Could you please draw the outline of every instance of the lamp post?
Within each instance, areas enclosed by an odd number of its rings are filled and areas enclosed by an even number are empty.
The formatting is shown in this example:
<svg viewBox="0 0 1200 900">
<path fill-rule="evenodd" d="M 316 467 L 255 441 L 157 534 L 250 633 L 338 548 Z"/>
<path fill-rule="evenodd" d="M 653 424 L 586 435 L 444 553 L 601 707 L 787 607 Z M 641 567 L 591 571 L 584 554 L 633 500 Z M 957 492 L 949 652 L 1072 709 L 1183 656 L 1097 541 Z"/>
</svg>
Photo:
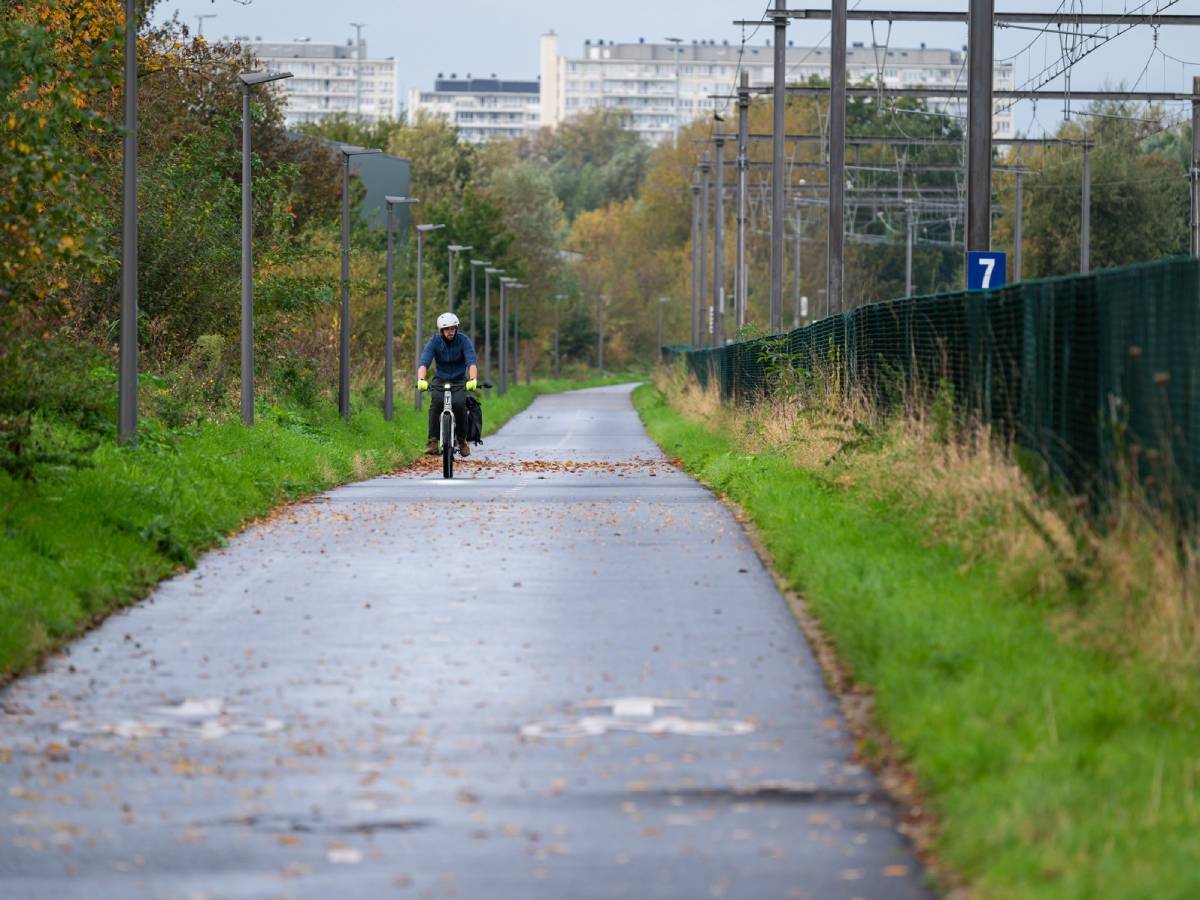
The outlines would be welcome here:
<svg viewBox="0 0 1200 900">
<path fill-rule="evenodd" d="M 517 278 L 507 277 L 500 277 L 501 292 L 499 316 L 499 329 L 500 345 L 499 350 L 500 360 L 499 373 L 500 371 L 499 394 L 504 395 L 507 391 L 508 328 L 507 323 L 508 310 L 507 303 L 507 289 L 518 282 Z"/>
<path fill-rule="evenodd" d="M 673 141 L 678 144 L 681 66 L 680 61 L 681 45 L 684 39 L 676 37 L 665 37 L 666 41 L 674 45 L 675 66 L 674 79 L 674 105 L 672 118 L 673 126 Z"/>
<path fill-rule="evenodd" d="M 476 268 L 481 266 L 485 267 L 491 264 L 485 260 L 469 259 L 471 278 L 471 303 L 470 326 L 470 337 L 473 343 L 477 340 L 476 323 Z"/>
<path fill-rule="evenodd" d="M 118 411 L 118 432 L 120 444 L 130 445 L 137 442 L 137 361 L 138 343 L 137 312 L 138 304 L 137 193 L 137 24 L 135 0 L 125 0 L 124 67 L 124 113 L 121 294 L 120 317 Z"/>
<path fill-rule="evenodd" d="M 505 269 L 488 266 L 484 268 L 485 280 L 485 333 L 484 337 L 485 349 L 485 379 L 490 381 L 492 372 L 491 367 L 492 358 L 491 347 L 490 306 L 490 275 L 503 275 Z"/>
<path fill-rule="evenodd" d="M 513 379 L 514 383 L 519 383 L 520 369 L 519 328 L 519 306 L 518 297 L 513 298 Z M 513 282 L 509 284 L 509 290 L 521 290 L 527 288 L 527 283 Z M 531 382 L 528 364 L 526 370 L 526 383 Z"/>
<path fill-rule="evenodd" d="M 291 73 L 244 72 L 239 74 L 242 96 L 242 216 L 241 297 L 241 409 L 243 425 L 253 426 L 255 389 L 254 358 L 253 262 L 252 241 L 253 232 L 251 142 L 251 91 L 254 86 L 292 77 Z"/>
<path fill-rule="evenodd" d="M 348 421 L 350 416 L 350 316 L 349 293 L 350 271 L 350 203 L 349 199 L 350 159 L 354 156 L 376 154 L 383 152 L 378 149 L 342 145 L 340 149 L 343 159 L 342 201 L 341 292 L 339 382 L 339 410 L 343 419 Z"/>
<path fill-rule="evenodd" d="M 658 303 L 658 348 L 657 355 L 660 361 L 662 357 L 662 351 L 664 336 L 664 308 L 669 298 L 661 297 Z"/>
<path fill-rule="evenodd" d="M 362 29 L 366 27 L 366 23 L 349 23 L 351 27 L 356 28 L 355 51 L 355 122 L 362 122 L 361 102 L 362 70 L 363 53 Z"/>
<path fill-rule="evenodd" d="M 423 248 L 424 238 L 427 233 L 446 227 L 442 224 L 418 224 L 417 229 L 417 292 L 414 333 L 414 367 L 419 366 L 420 362 L 424 308 L 423 303 Z M 421 392 L 414 388 L 414 407 L 418 412 L 422 407 Z"/>
<path fill-rule="evenodd" d="M 394 414 L 394 318 L 393 283 L 394 263 L 394 206 L 419 203 L 418 199 L 395 196 L 385 196 L 387 237 L 386 272 L 385 341 L 385 370 L 384 415 L 385 421 L 392 421 Z"/>
<path fill-rule="evenodd" d="M 605 306 L 608 299 L 608 294 L 600 294 L 598 304 L 598 369 L 600 377 L 604 377 L 604 354 L 605 332 Z"/>
<path fill-rule="evenodd" d="M 555 379 L 560 379 L 560 314 L 562 301 L 566 299 L 566 294 L 560 293 L 553 295 L 555 301 L 555 319 L 554 352 L 555 360 L 554 375 Z"/>
<path fill-rule="evenodd" d="M 455 272 L 455 258 L 456 254 L 473 249 L 472 247 L 458 244 L 449 244 L 448 248 L 448 311 L 453 313 L 455 308 L 454 276 Z"/>
</svg>

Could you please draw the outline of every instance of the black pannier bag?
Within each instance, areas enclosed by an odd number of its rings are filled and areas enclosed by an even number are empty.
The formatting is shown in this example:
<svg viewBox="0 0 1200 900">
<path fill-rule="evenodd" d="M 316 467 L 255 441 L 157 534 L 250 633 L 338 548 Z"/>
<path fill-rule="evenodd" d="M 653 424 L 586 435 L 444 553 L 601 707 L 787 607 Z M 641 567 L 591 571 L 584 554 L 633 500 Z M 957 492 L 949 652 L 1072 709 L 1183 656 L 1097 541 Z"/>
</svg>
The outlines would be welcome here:
<svg viewBox="0 0 1200 900">
<path fill-rule="evenodd" d="M 466 396 L 466 441 L 477 445 L 482 443 L 483 421 L 483 416 L 481 404 L 471 393 Z"/>
</svg>

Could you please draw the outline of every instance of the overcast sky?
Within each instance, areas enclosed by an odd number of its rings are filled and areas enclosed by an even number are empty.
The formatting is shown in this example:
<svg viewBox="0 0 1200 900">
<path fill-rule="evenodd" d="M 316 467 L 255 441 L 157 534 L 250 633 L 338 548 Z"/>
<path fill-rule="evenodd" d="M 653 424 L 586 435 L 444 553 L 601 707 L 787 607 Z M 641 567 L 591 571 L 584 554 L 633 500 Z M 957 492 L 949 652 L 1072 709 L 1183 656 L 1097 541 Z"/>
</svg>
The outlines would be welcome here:
<svg viewBox="0 0 1200 900">
<path fill-rule="evenodd" d="M 538 74 L 538 37 L 552 28 L 560 35 L 560 53 L 579 56 L 584 39 L 661 41 L 666 36 L 740 43 L 744 30 L 732 24 L 733 19 L 757 19 L 764 5 L 726 0 L 456 0 L 441 3 L 383 0 L 163 0 L 155 17 L 162 20 L 176 12 L 194 30 L 197 14 L 216 14 L 203 25 L 208 38 L 240 35 L 279 41 L 302 37 L 343 42 L 355 34 L 350 22 L 365 23 L 364 35 L 370 57 L 397 57 L 402 103 L 410 86 L 430 88 L 438 72 L 534 79 Z M 1200 28 L 1162 28 L 1156 47 L 1152 28 L 1141 26 L 1111 41 L 1075 66 L 1072 85 L 1076 89 L 1138 84 L 1141 89 L 1183 91 L 1200 72 Z M 1013 58 L 1018 86 L 1062 55 L 1058 35 L 1044 36 L 1033 30 L 1001 29 L 996 34 L 996 59 Z M 1073 5 L 1087 12 L 1119 12 L 1125 9 L 1200 14 L 1200 0 L 1044 0 L 998 3 L 998 8 L 1025 11 L 1049 11 Z M 890 46 L 937 46 L 961 48 L 966 40 L 965 25 L 895 24 L 890 35 Z M 1063 115 L 1062 103 L 1044 102 L 1035 111 L 1028 104 L 1018 111 L 1016 126 L 1022 133 L 1037 134 L 1054 128 Z M 964 10 L 967 0 L 849 0 L 861 9 Z M 827 44 L 828 22 L 795 22 L 788 36 L 798 45 Z M 849 24 L 849 40 L 870 43 L 873 33 L 868 22 Z M 874 35 L 879 44 L 888 39 L 886 24 L 876 24 Z M 770 30 L 764 27 L 751 41 L 761 47 Z M 824 4 L 792 0 L 790 7 L 828 7 Z M 1061 80 L 1046 87 L 1062 89 Z"/>
</svg>

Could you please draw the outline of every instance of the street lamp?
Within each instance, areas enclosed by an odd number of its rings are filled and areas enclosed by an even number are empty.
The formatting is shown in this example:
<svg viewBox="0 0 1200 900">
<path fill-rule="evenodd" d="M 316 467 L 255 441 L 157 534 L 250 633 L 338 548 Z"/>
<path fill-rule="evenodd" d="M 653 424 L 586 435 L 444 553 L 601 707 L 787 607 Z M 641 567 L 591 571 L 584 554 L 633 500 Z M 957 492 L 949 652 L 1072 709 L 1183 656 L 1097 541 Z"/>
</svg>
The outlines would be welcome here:
<svg viewBox="0 0 1200 900">
<path fill-rule="evenodd" d="M 203 26 L 204 20 L 216 18 L 217 14 L 209 13 L 211 14 L 198 14 L 193 17 L 197 20 L 197 37 L 199 38 L 203 37 Z"/>
<path fill-rule="evenodd" d="M 394 208 L 398 205 L 418 204 L 418 199 L 390 195 L 385 197 L 387 217 L 386 294 L 385 319 L 385 374 L 384 415 L 385 421 L 392 421 L 394 414 L 394 313 L 393 288 L 394 256 L 393 242 L 394 228 Z"/>
<path fill-rule="evenodd" d="M 678 143 L 680 93 L 680 78 L 681 70 L 680 61 L 681 45 L 684 39 L 676 37 L 666 37 L 665 40 L 674 45 L 675 65 L 674 106 L 672 118 L 673 124 L 673 136 L 675 143 Z"/>
<path fill-rule="evenodd" d="M 484 270 L 485 276 L 485 334 L 484 338 L 485 344 L 485 379 L 490 381 L 492 372 L 491 367 L 492 356 L 491 349 L 490 304 L 490 275 L 503 275 L 505 269 L 487 266 Z"/>
<path fill-rule="evenodd" d="M 560 316 L 561 302 L 567 298 L 566 294 L 559 293 L 552 295 L 555 301 L 555 324 L 554 347 L 555 362 L 554 375 L 555 379 L 560 379 Z"/>
<path fill-rule="evenodd" d="M 251 123 L 251 91 L 254 86 L 292 77 L 292 73 L 245 72 L 239 74 L 242 96 L 243 139 L 242 144 L 242 190 L 241 327 L 241 409 L 243 425 L 253 426 L 255 389 L 254 378 L 254 352 L 253 266 L 252 243 L 253 230 L 252 207 Z"/>
<path fill-rule="evenodd" d="M 501 287 L 500 307 L 499 312 L 500 364 L 499 394 L 504 395 L 507 390 L 507 352 L 508 348 L 507 307 L 507 291 L 508 287 L 517 283 L 518 279 L 510 277 L 503 277 L 499 279 Z"/>
<path fill-rule="evenodd" d="M 664 311 L 665 305 L 669 298 L 663 297 L 659 299 L 658 312 L 658 347 L 657 356 L 661 362 L 664 336 Z"/>
<path fill-rule="evenodd" d="M 470 328 L 470 335 L 472 342 L 477 341 L 476 322 L 476 268 L 481 266 L 485 267 L 490 265 L 490 262 L 483 260 L 469 259 L 471 278 L 471 305 Z"/>
<path fill-rule="evenodd" d="M 519 305 L 516 297 L 513 301 L 513 359 L 514 363 L 513 372 L 514 383 L 519 383 L 520 367 L 519 334 Z M 508 288 L 517 290 L 529 288 L 526 283 L 511 283 Z M 531 380 L 530 370 L 531 366 L 526 365 L 526 383 L 529 384 Z"/>
<path fill-rule="evenodd" d="M 356 28 L 355 51 L 355 121 L 361 124 L 362 118 L 361 104 L 362 98 L 362 78 L 363 44 L 361 36 L 365 23 L 349 23 L 351 27 Z"/>
<path fill-rule="evenodd" d="M 340 347 L 339 374 L 339 410 L 343 419 L 348 421 L 350 416 L 350 310 L 349 299 L 350 265 L 350 202 L 349 198 L 350 160 L 352 156 L 378 154 L 382 150 L 343 145 L 339 149 L 343 159 L 342 200 L 341 275 Z"/>
<path fill-rule="evenodd" d="M 455 258 L 456 254 L 473 249 L 472 247 L 458 244 L 450 244 L 447 249 L 449 250 L 448 257 L 449 262 L 448 279 L 448 311 L 453 313 L 455 306 L 454 277 L 455 273 Z"/>
<path fill-rule="evenodd" d="M 610 296 L 602 293 L 599 297 L 597 314 L 598 322 L 598 369 L 600 377 L 604 377 L 604 354 L 605 332 L 605 305 Z"/>
<path fill-rule="evenodd" d="M 445 227 L 445 224 L 418 224 L 417 229 L 417 294 L 414 335 L 415 366 L 420 366 L 423 316 L 424 312 L 423 301 L 423 250 L 424 236 L 428 233 Z M 422 407 L 422 399 L 420 390 L 414 390 L 414 407 L 418 412 Z"/>
<path fill-rule="evenodd" d="M 118 432 L 120 444 L 135 445 L 137 437 L 138 297 L 137 208 L 137 24 L 135 0 L 125 0 L 124 67 L 124 106 L 122 244 L 118 406 Z"/>
</svg>

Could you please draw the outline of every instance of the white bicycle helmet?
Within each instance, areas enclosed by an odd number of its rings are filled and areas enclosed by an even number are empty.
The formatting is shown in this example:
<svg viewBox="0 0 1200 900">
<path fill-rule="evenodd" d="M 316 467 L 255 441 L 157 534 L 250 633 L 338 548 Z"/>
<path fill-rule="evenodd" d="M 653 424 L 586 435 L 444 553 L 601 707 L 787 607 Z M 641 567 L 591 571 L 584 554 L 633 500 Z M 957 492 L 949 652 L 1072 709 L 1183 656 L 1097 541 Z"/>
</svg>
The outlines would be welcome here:
<svg viewBox="0 0 1200 900">
<path fill-rule="evenodd" d="M 454 313 L 447 312 L 440 315 L 437 320 L 437 327 L 439 331 L 443 329 L 451 327 L 458 328 L 460 324 L 458 317 Z"/>
</svg>

